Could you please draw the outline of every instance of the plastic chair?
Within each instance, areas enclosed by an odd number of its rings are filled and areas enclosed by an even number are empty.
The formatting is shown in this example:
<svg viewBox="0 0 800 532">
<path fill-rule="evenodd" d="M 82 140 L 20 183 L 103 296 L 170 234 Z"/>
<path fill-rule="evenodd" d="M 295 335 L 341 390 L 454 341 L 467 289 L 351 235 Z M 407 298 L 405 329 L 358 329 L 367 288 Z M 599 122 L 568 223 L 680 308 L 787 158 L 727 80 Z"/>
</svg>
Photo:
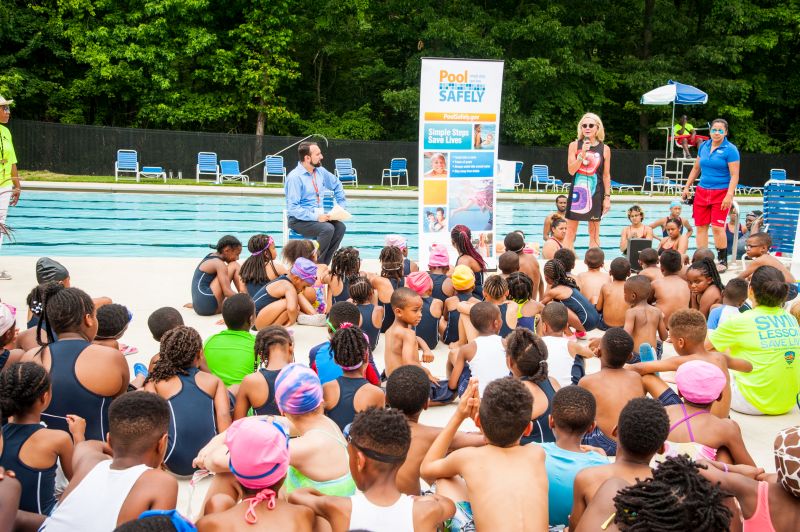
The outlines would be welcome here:
<svg viewBox="0 0 800 532">
<path fill-rule="evenodd" d="M 769 179 L 772 180 L 786 180 L 787 178 L 787 173 L 785 169 L 771 169 L 770 171 L 770 175 Z"/>
<path fill-rule="evenodd" d="M 544 191 L 551 189 L 557 191 L 564 188 L 564 183 L 560 180 L 556 179 L 551 175 L 549 175 L 549 167 L 546 165 L 540 165 L 534 164 L 532 167 L 532 173 L 529 182 L 529 190 L 531 190 L 535 183 L 536 191 L 539 191 L 539 185 L 542 185 Z"/>
<path fill-rule="evenodd" d="M 279 177 L 281 184 L 285 182 L 286 174 L 286 169 L 284 165 L 284 160 L 282 156 L 276 156 L 270 155 L 265 158 L 265 161 L 263 177 L 264 184 L 268 184 L 269 177 Z"/>
<path fill-rule="evenodd" d="M 287 211 L 283 210 L 283 230 L 284 244 L 290 240 L 303 240 L 307 238 L 288 227 L 288 218 Z M 323 212 L 326 213 L 330 212 L 333 208 L 335 204 L 334 196 L 332 191 L 327 190 L 322 193 L 322 202 Z"/>
<path fill-rule="evenodd" d="M 213 152 L 199 152 L 196 167 L 196 182 L 200 182 L 200 175 L 213 175 L 216 183 L 220 183 L 220 169 L 218 163 L 217 154 Z"/>
<path fill-rule="evenodd" d="M 521 180 L 521 174 L 524 164 L 522 161 L 515 161 L 515 178 L 514 189 L 523 188 L 524 190 L 524 184 Z"/>
<path fill-rule="evenodd" d="M 226 181 L 235 182 L 241 182 L 245 184 L 249 182 L 248 176 L 240 172 L 238 160 L 222 160 L 220 163 L 220 171 L 219 180 L 222 184 Z"/>
<path fill-rule="evenodd" d="M 394 186 L 394 179 L 397 178 L 397 186 L 409 186 L 409 180 L 407 166 L 407 160 L 404 158 L 393 158 L 390 163 L 390 167 L 382 170 L 381 182 L 381 186 L 383 186 L 386 179 L 388 179 L 390 188 Z M 400 180 L 405 176 L 405 185 L 401 185 Z"/>
<path fill-rule="evenodd" d="M 651 194 L 654 189 L 662 192 L 665 191 L 668 193 L 679 193 L 681 188 L 679 184 L 664 177 L 663 168 L 661 165 L 647 165 L 646 172 L 641 189 L 643 193 L 645 188 L 649 183 Z"/>
<path fill-rule="evenodd" d="M 335 174 L 339 179 L 343 185 L 350 184 L 354 186 L 358 186 L 358 181 L 357 170 L 353 168 L 351 159 L 347 158 L 335 159 Z"/>
<path fill-rule="evenodd" d="M 772 240 L 772 246 L 770 251 L 779 251 L 783 253 L 793 253 L 794 249 L 796 230 L 800 213 L 800 182 L 783 179 L 769 180 L 764 188 L 763 208 L 764 224 L 764 231 L 769 233 Z"/>
<path fill-rule="evenodd" d="M 117 151 L 117 159 L 115 162 L 115 182 L 126 177 L 119 174 L 133 174 L 132 178 L 139 182 L 139 164 L 137 151 L 121 149 Z M 128 176 L 129 180 L 132 176 Z"/>
<path fill-rule="evenodd" d="M 621 183 L 611 180 L 610 183 L 612 191 L 616 190 L 619 191 L 627 190 L 632 191 L 636 191 L 636 189 L 640 187 L 633 185 Z"/>
<path fill-rule="evenodd" d="M 162 179 L 165 184 L 167 180 L 167 175 L 162 167 L 152 166 L 144 166 L 139 173 L 140 178 L 153 179 Z"/>
</svg>

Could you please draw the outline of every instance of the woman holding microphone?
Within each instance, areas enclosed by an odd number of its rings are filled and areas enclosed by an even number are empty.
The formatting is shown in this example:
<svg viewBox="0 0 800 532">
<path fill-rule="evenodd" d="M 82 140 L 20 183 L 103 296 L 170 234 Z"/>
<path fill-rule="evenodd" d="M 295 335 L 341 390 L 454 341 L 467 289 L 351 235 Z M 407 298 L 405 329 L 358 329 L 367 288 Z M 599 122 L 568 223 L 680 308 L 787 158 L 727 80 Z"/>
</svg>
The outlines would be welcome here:
<svg viewBox="0 0 800 532">
<path fill-rule="evenodd" d="M 610 149 L 603 143 L 605 134 L 601 118 L 593 113 L 586 113 L 579 121 L 577 127 L 577 140 L 571 142 L 568 148 L 568 173 L 573 176 L 566 213 L 567 231 L 564 246 L 573 249 L 579 221 L 588 221 L 589 247 L 600 247 L 599 236 L 601 216 L 608 212 L 611 206 L 610 197 Z"/>
</svg>

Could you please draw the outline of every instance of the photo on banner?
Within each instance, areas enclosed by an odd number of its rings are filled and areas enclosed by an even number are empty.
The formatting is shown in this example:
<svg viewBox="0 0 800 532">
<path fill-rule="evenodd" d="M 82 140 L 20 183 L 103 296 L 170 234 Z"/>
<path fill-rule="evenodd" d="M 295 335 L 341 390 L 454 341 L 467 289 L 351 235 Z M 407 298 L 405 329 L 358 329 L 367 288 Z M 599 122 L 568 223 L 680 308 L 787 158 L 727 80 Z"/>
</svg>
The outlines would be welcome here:
<svg viewBox="0 0 800 532">
<path fill-rule="evenodd" d="M 489 268 L 496 267 L 495 241 L 495 217 L 498 158 L 499 122 L 504 63 L 500 61 L 423 58 L 420 89 L 419 148 L 419 223 L 418 227 L 420 262 L 426 264 L 433 244 L 447 245 L 451 258 L 457 256 L 449 238 L 449 232 L 455 225 L 464 224 L 472 233 L 473 244 L 486 259 Z"/>
</svg>

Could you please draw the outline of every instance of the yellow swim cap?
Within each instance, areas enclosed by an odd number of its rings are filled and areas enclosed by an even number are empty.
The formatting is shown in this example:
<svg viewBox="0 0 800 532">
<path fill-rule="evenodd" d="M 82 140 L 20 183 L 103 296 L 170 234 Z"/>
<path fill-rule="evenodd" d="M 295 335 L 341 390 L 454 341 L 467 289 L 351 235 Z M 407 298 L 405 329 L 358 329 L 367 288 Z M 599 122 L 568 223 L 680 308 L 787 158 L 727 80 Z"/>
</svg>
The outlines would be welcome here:
<svg viewBox="0 0 800 532">
<path fill-rule="evenodd" d="M 465 291 L 473 288 L 475 284 L 475 279 L 473 271 L 467 265 L 457 265 L 454 270 L 451 278 L 454 288 L 459 291 Z"/>
</svg>

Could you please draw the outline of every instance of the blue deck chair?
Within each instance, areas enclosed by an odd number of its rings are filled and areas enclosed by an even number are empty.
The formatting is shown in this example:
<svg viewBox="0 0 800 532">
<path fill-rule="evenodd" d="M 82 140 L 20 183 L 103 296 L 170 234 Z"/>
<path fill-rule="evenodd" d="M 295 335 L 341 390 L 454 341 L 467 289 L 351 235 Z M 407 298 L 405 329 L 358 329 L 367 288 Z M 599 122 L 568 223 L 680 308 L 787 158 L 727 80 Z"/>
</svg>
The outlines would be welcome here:
<svg viewBox="0 0 800 532">
<path fill-rule="evenodd" d="M 284 244 L 290 240 L 302 240 L 307 238 L 296 232 L 288 227 L 288 216 L 285 209 L 283 212 L 283 228 Z M 330 212 L 333 208 L 335 204 L 334 196 L 332 191 L 327 190 L 322 193 L 323 212 L 326 213 Z"/>
<path fill-rule="evenodd" d="M 529 190 L 532 190 L 535 183 L 536 191 L 539 191 L 539 186 L 542 185 L 544 192 L 551 188 L 553 191 L 564 190 L 564 183 L 560 180 L 556 179 L 551 175 L 549 175 L 549 167 L 546 165 L 540 165 L 534 164 L 532 167 L 532 172 L 529 181 Z"/>
<path fill-rule="evenodd" d="M 128 179 L 134 178 L 138 183 L 139 179 L 139 164 L 137 151 L 121 149 L 117 151 L 117 159 L 115 162 L 115 182 L 125 178 L 125 176 L 120 174 L 134 174 L 131 176 L 127 176 Z"/>
<path fill-rule="evenodd" d="M 611 180 L 610 183 L 612 191 L 616 190 L 619 191 L 627 190 L 632 191 L 636 191 L 639 187 L 634 185 L 626 184 Z"/>
<path fill-rule="evenodd" d="M 769 180 L 786 180 L 787 178 L 787 173 L 785 169 L 771 169 L 770 171 L 770 175 Z"/>
<path fill-rule="evenodd" d="M 772 246 L 770 251 L 779 251 L 783 253 L 793 253 L 795 237 L 800 209 L 800 182 L 783 179 L 769 180 L 764 188 L 763 208 L 764 212 L 764 229 L 772 237 Z"/>
<path fill-rule="evenodd" d="M 357 170 L 352 165 L 352 160 L 348 158 L 335 159 L 335 174 L 339 179 L 343 185 L 350 184 L 354 186 L 358 186 L 358 181 Z"/>
<path fill-rule="evenodd" d="M 139 173 L 140 177 L 144 179 L 161 179 L 165 184 L 167 180 L 167 175 L 163 168 L 164 167 L 152 166 L 143 166 Z"/>
<path fill-rule="evenodd" d="M 227 181 L 232 182 L 236 182 L 238 181 L 246 184 L 250 181 L 247 175 L 241 173 L 238 160 L 220 160 L 220 167 L 219 182 L 223 183 Z"/>
<path fill-rule="evenodd" d="M 647 165 L 646 172 L 641 189 L 643 193 L 645 188 L 648 184 L 650 187 L 650 194 L 655 190 L 663 192 L 672 193 L 680 192 L 681 188 L 679 184 L 670 180 L 664 176 L 662 165 Z"/>
<path fill-rule="evenodd" d="M 524 184 L 521 179 L 521 174 L 524 164 L 522 161 L 515 161 L 515 178 L 514 189 L 522 188 L 524 191 Z"/>
<path fill-rule="evenodd" d="M 409 186 L 409 181 L 407 165 L 407 159 L 403 158 L 393 158 L 390 163 L 390 167 L 382 170 L 381 182 L 381 186 L 383 186 L 386 179 L 388 179 L 390 188 L 394 186 L 394 179 L 397 178 L 397 186 Z M 405 180 L 405 185 L 401 185 L 401 180 L 404 176 Z"/>
<path fill-rule="evenodd" d="M 217 154 L 213 152 L 199 152 L 196 167 L 196 182 L 200 182 L 200 175 L 213 175 L 215 179 L 215 182 L 219 183 L 220 179 L 220 170 L 218 164 Z"/>
<path fill-rule="evenodd" d="M 265 185 L 268 183 L 269 177 L 277 177 L 280 179 L 280 183 L 283 184 L 286 177 L 286 169 L 284 165 L 284 161 L 283 156 L 276 156 L 270 155 L 265 158 L 263 180 Z"/>
</svg>

